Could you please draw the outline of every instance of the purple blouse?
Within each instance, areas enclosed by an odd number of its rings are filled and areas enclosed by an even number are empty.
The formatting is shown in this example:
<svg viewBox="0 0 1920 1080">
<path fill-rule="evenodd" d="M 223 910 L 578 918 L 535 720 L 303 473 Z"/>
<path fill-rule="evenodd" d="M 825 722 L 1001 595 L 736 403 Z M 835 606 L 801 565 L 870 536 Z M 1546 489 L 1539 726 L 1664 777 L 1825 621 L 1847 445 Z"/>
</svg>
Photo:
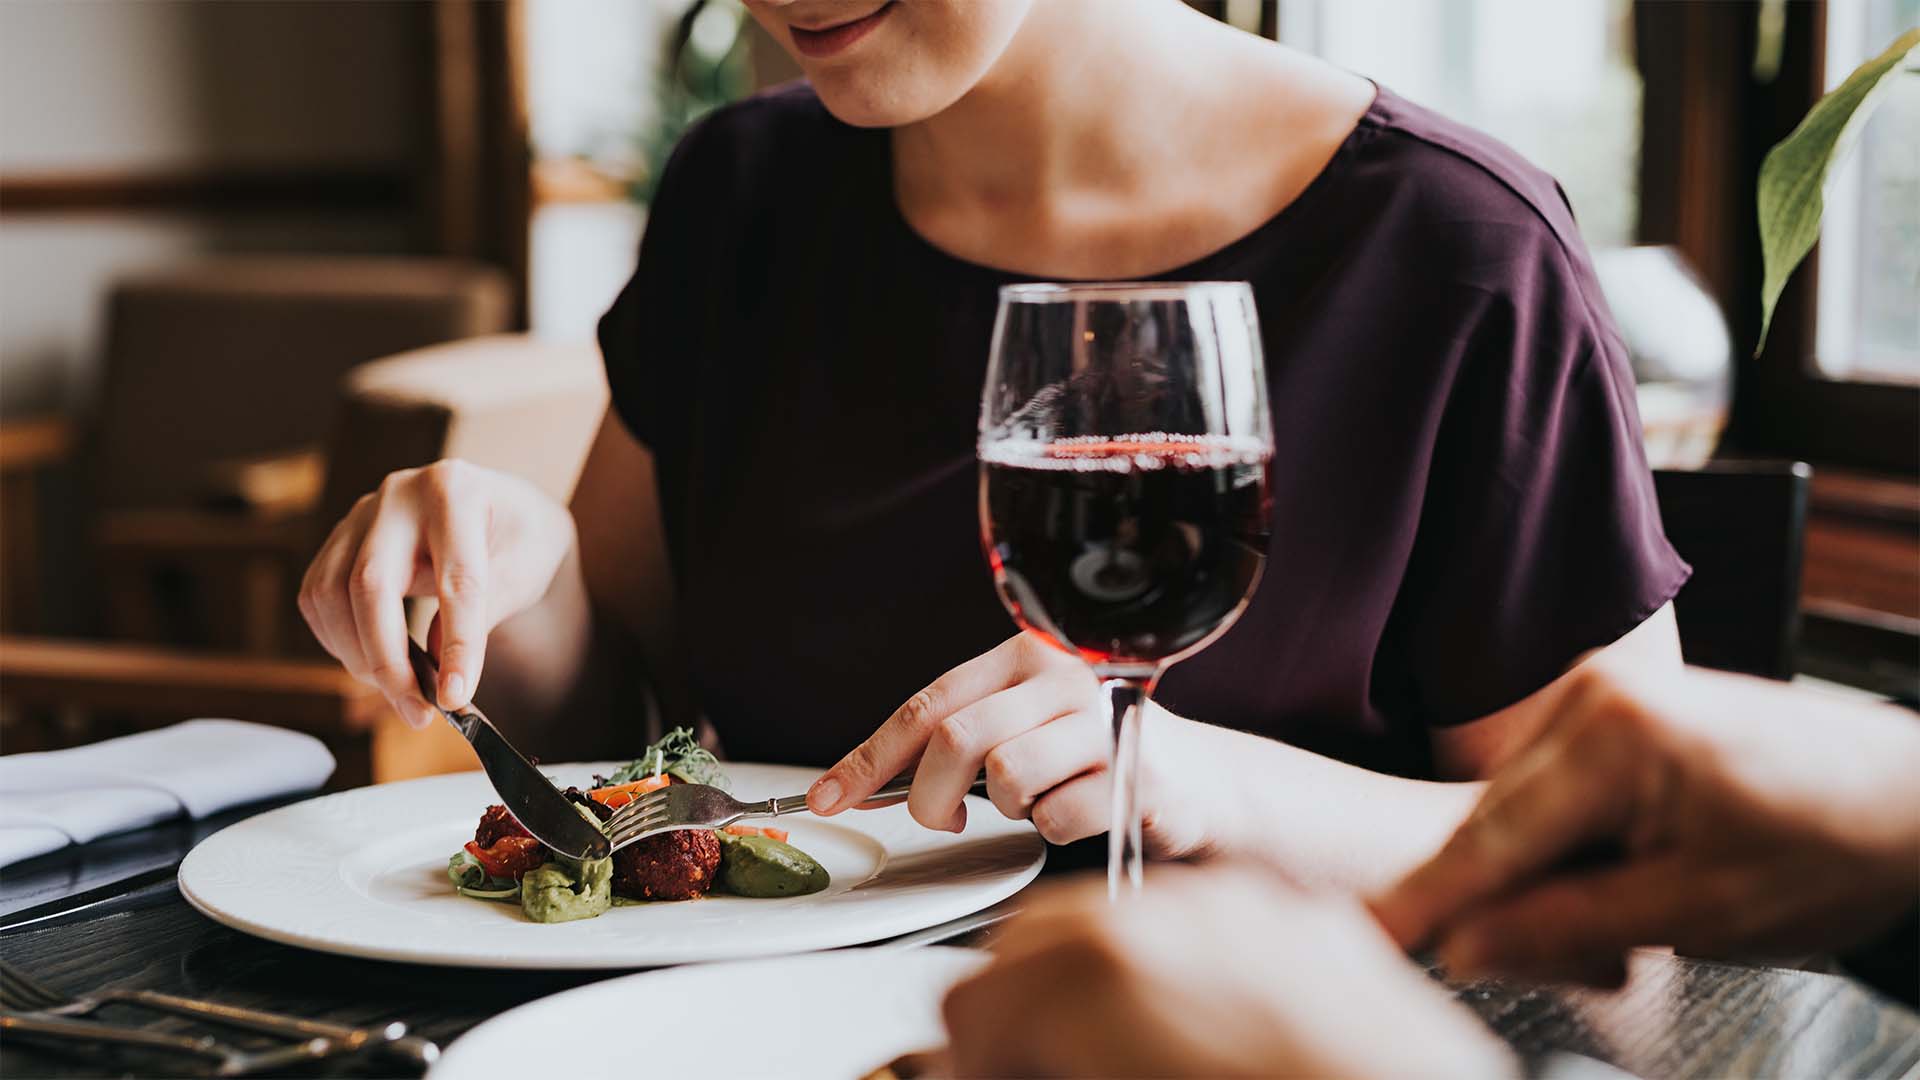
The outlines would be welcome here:
<svg viewBox="0 0 1920 1080">
<path fill-rule="evenodd" d="M 1170 670 L 1157 697 L 1177 714 L 1270 736 L 1373 768 L 1410 775 L 1430 773 L 1428 729 L 1484 717 L 1549 683 L 1582 652 L 1618 639 L 1675 595 L 1690 571 L 1665 540 L 1641 443 L 1632 376 L 1569 209 L 1556 183 L 1503 145 L 1383 91 L 1322 173 L 1287 209 L 1227 247 L 1160 278 L 1251 281 L 1259 305 L 1274 423 L 1272 550 L 1264 578 L 1240 621 L 1211 647 Z M 836 122 L 806 85 L 792 85 L 718 111 L 685 136 L 661 181 L 635 275 L 599 326 L 615 410 L 655 456 L 684 641 L 701 705 L 734 758 L 826 765 L 858 743 L 921 686 L 1015 632 L 996 597 L 978 539 L 975 430 L 998 286 L 1028 279 L 946 255 L 910 229 L 893 202 L 888 134 Z"/>
</svg>

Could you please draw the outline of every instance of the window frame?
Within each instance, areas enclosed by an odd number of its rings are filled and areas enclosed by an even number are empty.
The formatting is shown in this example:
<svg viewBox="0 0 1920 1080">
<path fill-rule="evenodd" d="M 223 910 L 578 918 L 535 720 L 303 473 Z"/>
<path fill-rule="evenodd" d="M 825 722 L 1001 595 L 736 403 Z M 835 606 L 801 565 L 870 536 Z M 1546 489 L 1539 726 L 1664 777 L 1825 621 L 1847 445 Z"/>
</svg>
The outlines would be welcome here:
<svg viewBox="0 0 1920 1080">
<path fill-rule="evenodd" d="M 1753 65 L 1763 4 L 1756 0 L 1694 5 L 1635 0 L 1635 47 L 1644 82 L 1640 241 L 1676 245 L 1700 268 L 1730 318 L 1736 350 L 1735 388 L 1723 453 L 1784 457 L 1905 476 L 1920 476 L 1920 387 L 1833 379 L 1821 373 L 1815 359 L 1819 252 L 1817 246 L 1783 292 L 1764 351 L 1752 356 L 1758 329 L 1762 273 L 1754 182 L 1766 151 L 1789 133 L 1824 91 L 1826 0 L 1787 4 L 1778 66 L 1772 80 L 1756 79 Z"/>
</svg>

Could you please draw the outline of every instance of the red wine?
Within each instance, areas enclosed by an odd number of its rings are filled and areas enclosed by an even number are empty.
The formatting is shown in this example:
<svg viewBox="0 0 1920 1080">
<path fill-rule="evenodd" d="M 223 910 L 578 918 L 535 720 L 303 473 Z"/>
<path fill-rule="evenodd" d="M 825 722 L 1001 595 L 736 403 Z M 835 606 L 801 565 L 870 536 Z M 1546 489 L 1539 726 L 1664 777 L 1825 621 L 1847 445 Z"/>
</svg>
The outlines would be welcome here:
<svg viewBox="0 0 1920 1080">
<path fill-rule="evenodd" d="M 1096 663 L 1159 664 L 1194 650 L 1231 624 L 1256 584 L 1266 559 L 1269 514 L 1264 449 L 1221 437 L 1147 435 L 1110 439 L 1073 439 L 1044 444 L 999 443 L 983 447 L 981 487 L 983 542 L 1003 601 L 1019 624 Z"/>
</svg>

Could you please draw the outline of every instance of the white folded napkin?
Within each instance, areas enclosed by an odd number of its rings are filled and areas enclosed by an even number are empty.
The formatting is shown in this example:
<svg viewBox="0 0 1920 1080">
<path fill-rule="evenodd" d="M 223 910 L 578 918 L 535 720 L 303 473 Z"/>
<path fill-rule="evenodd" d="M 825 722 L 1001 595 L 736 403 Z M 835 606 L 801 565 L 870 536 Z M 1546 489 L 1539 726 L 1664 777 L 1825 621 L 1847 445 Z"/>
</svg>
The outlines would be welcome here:
<svg viewBox="0 0 1920 1080">
<path fill-rule="evenodd" d="M 317 789 L 332 772 L 336 763 L 324 745 L 312 736 L 265 725 L 224 719 L 197 719 L 160 729 L 64 750 L 0 756 L 0 866 L 110 834 L 144 827 L 185 814 L 196 819 L 253 801 Z"/>
</svg>

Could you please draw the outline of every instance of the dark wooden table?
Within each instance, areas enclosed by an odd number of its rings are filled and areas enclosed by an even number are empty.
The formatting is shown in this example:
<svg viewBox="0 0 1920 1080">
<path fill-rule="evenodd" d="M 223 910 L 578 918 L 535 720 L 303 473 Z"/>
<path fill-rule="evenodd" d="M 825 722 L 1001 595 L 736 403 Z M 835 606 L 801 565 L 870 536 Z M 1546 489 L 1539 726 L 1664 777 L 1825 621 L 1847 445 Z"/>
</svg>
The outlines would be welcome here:
<svg viewBox="0 0 1920 1080">
<path fill-rule="evenodd" d="M 393 964 L 328 956 L 248 937 L 203 917 L 184 903 L 166 870 L 210 827 L 169 826 L 112 842 L 112 853 L 77 848 L 12 867 L 0 879 L 0 957 L 63 990 L 76 992 L 110 985 L 161 990 L 350 1023 L 404 1019 L 419 1033 L 444 1044 L 507 1008 L 606 976 L 598 973 L 512 973 Z M 1559 1050 L 1579 1053 L 1647 1078 L 1740 1077 L 1909 1077 L 1920 1075 L 1920 1017 L 1841 977 L 1810 972 L 1695 961 L 1646 952 L 1637 958 L 1629 986 L 1616 994 L 1530 989 L 1489 982 L 1457 988 L 1458 995 L 1534 1067 Z M 191 1066 L 148 1057 L 104 1061 L 10 1040 L 0 1046 L 0 1076 L 144 1076 Z M 394 1065 L 368 1061 L 335 1061 L 302 1075 L 392 1076 Z M 102 1017 L 172 1031 L 199 1031 L 186 1022 L 113 1006 Z M 64 912 L 56 884 L 63 878 L 80 909 Z M 115 866 L 136 871 L 121 885 L 110 884 Z M 975 945 L 992 934 L 987 930 L 960 942 Z M 223 1032 L 235 1043 L 252 1045 L 243 1034 Z"/>
</svg>

